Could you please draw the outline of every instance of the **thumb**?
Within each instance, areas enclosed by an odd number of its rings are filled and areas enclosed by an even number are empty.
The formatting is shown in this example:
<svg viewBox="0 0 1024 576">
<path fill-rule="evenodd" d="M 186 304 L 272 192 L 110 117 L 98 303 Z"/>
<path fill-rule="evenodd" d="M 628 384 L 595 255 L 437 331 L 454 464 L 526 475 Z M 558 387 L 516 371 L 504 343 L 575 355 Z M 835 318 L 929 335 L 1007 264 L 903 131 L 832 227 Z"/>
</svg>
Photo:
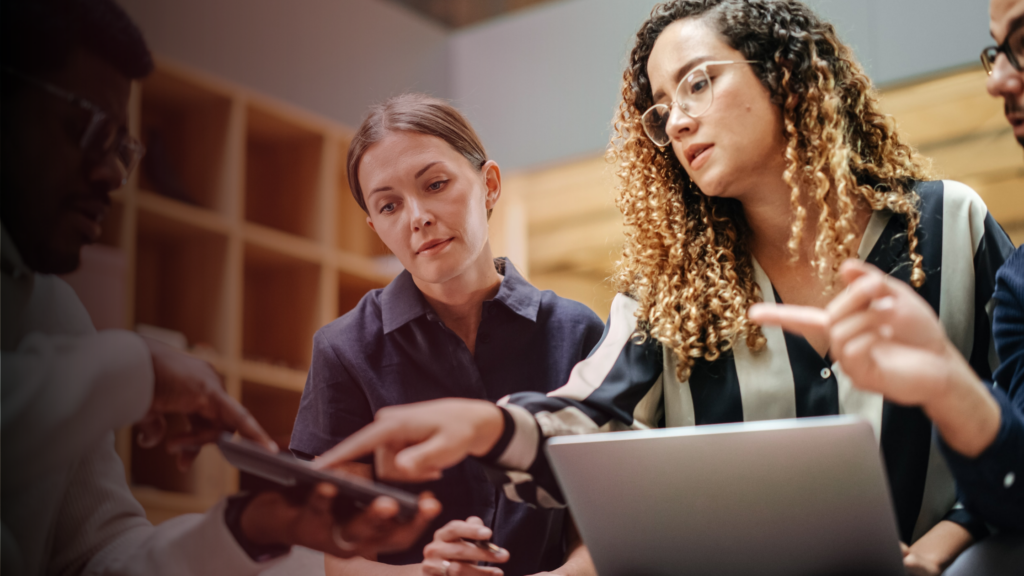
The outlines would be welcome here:
<svg viewBox="0 0 1024 576">
<path fill-rule="evenodd" d="M 843 262 L 839 270 L 841 279 L 846 286 L 865 275 L 876 273 L 883 274 L 880 269 L 872 265 L 854 258 L 850 258 Z"/>
<path fill-rule="evenodd" d="M 151 410 L 146 416 L 136 424 L 137 435 L 136 438 L 137 444 L 142 448 L 152 448 L 158 445 L 162 441 L 167 429 L 166 420 L 162 414 Z"/>
</svg>

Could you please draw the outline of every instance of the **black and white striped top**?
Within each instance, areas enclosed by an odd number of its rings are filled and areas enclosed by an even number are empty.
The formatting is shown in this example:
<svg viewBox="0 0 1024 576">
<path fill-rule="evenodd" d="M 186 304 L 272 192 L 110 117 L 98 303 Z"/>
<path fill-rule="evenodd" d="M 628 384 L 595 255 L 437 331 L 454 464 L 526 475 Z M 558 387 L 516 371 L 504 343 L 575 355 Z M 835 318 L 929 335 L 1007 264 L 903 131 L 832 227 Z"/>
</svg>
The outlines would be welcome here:
<svg viewBox="0 0 1024 576">
<path fill-rule="evenodd" d="M 638 344 L 634 338 L 636 301 L 620 293 L 614 300 L 602 340 L 587 359 L 575 366 L 566 385 L 550 393 L 516 393 L 501 400 L 508 414 L 505 434 L 486 460 L 502 469 L 497 477 L 510 497 L 543 507 L 561 506 L 562 497 L 540 445 L 549 436 L 654 427 L 695 425 L 841 414 L 859 414 L 873 425 L 884 456 L 902 541 L 912 542 L 943 518 L 960 523 L 976 535 L 984 534 L 984 526 L 955 503 L 955 484 L 934 443 L 931 423 L 920 409 L 890 404 L 877 394 L 855 389 L 838 366 L 819 356 L 806 340 L 775 327 L 764 328 L 767 348 L 754 353 L 742 342 L 714 362 L 698 361 L 686 383 L 675 378 L 675 356 L 650 338 Z M 996 364 L 990 325 L 995 274 L 1014 247 L 973 190 L 957 181 L 921 182 L 916 189 L 922 200 L 918 248 L 927 278 L 918 292 L 933 306 L 950 338 L 981 377 L 988 379 Z M 904 217 L 880 210 L 871 216 L 858 256 L 907 283 L 911 272 Z M 755 275 L 763 295 L 776 294 L 767 276 L 755 261 Z"/>
</svg>

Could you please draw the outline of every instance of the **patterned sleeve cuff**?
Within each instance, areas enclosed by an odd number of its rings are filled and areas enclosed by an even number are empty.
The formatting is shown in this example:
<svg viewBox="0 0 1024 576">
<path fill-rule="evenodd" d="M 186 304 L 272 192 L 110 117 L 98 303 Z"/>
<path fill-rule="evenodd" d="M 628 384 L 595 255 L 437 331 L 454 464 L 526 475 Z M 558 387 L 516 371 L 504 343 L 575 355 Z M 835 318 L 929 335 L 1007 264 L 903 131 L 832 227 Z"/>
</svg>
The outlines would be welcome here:
<svg viewBox="0 0 1024 576">
<path fill-rule="evenodd" d="M 512 439 L 515 426 L 514 421 L 509 411 L 504 407 L 500 405 L 498 407 L 502 414 L 503 420 L 503 429 L 501 437 L 488 453 L 478 459 L 489 464 L 496 464 L 500 457 L 504 453 Z"/>
<path fill-rule="evenodd" d="M 481 459 L 487 462 L 508 470 L 524 471 L 529 470 L 536 458 L 539 447 L 540 433 L 538 425 L 532 414 L 526 409 L 514 404 L 499 404 L 504 420 L 504 428 L 502 436 L 492 450 Z"/>
</svg>

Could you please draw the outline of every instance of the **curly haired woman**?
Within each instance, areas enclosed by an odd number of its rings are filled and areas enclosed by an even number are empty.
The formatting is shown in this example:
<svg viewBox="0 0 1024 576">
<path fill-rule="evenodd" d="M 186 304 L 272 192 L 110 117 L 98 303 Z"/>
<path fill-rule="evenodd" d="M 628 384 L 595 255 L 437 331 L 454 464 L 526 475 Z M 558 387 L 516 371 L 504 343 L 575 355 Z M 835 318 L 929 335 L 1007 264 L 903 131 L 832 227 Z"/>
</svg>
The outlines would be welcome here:
<svg viewBox="0 0 1024 576">
<path fill-rule="evenodd" d="M 332 454 L 334 460 L 383 442 L 421 446 L 399 453 L 384 473 L 404 478 L 438 470 L 470 454 L 517 473 L 506 489 L 541 507 L 556 504 L 561 497 L 540 446 L 546 436 L 612 429 L 694 425 L 853 413 L 873 423 L 886 463 L 901 540 L 912 545 L 906 564 L 917 573 L 936 573 L 986 528 L 957 506 L 950 475 L 933 451 L 931 423 L 920 410 L 886 403 L 880 395 L 856 389 L 829 357 L 827 339 L 809 339 L 749 323 L 746 310 L 761 300 L 822 307 L 839 292 L 838 265 L 857 256 L 916 288 L 938 313 L 947 332 L 978 374 L 990 376 L 990 325 L 986 307 L 992 297 L 995 272 L 1014 248 L 975 193 L 961 183 L 932 180 L 928 164 L 903 141 L 892 119 L 881 113 L 869 79 L 832 27 L 796 0 L 678 0 L 657 6 L 639 31 L 624 78 L 611 155 L 621 181 L 618 205 L 623 214 L 627 241 L 614 278 L 618 291 L 602 341 L 588 359 L 577 365 L 566 385 L 549 395 L 517 393 L 494 405 L 445 400 L 428 407 L 396 410 Z"/>
</svg>

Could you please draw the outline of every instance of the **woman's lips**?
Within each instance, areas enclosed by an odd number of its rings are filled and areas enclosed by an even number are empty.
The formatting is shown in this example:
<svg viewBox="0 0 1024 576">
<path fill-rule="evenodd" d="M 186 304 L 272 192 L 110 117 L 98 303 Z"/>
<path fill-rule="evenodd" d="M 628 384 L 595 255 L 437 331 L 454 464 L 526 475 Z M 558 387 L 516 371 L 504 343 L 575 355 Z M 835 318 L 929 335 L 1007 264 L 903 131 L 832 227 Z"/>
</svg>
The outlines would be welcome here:
<svg viewBox="0 0 1024 576">
<path fill-rule="evenodd" d="M 453 239 L 452 237 L 441 242 L 436 243 L 431 245 L 427 248 L 421 250 L 417 252 L 417 255 L 431 255 L 436 254 L 441 251 L 449 245 Z"/>
<path fill-rule="evenodd" d="M 693 170 L 699 170 L 707 161 L 714 147 L 713 145 L 710 145 L 702 151 L 697 155 L 696 155 L 690 163 L 690 168 Z"/>
</svg>

